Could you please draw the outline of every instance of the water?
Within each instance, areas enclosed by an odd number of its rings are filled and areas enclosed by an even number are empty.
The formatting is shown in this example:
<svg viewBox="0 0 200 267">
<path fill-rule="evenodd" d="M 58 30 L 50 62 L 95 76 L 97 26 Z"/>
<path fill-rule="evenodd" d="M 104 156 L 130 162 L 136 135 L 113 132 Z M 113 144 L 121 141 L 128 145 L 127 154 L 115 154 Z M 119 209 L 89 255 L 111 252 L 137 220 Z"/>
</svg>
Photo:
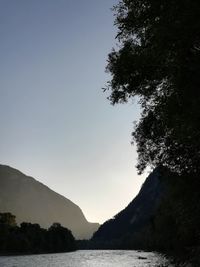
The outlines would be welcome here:
<svg viewBox="0 0 200 267">
<path fill-rule="evenodd" d="M 150 252 L 128 251 L 116 250 L 118 251 L 104 250 L 81 250 L 74 252 L 70 253 L 48 254 L 37 255 L 19 256 L 0 256 L 0 267 L 167 267 L 172 267 L 172 265 L 162 256 L 156 253 Z"/>
</svg>

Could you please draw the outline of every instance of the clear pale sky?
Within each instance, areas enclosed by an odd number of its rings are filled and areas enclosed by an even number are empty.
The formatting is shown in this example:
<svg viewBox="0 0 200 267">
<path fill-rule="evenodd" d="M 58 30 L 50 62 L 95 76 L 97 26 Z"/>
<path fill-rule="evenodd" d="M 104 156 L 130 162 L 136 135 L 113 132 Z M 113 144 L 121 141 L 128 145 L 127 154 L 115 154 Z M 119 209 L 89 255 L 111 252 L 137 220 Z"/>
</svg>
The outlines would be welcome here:
<svg viewBox="0 0 200 267">
<path fill-rule="evenodd" d="M 139 118 L 139 108 L 134 104 L 111 106 L 101 89 L 109 78 L 105 71 L 107 55 L 116 43 L 115 37 L 116 29 L 113 25 L 113 14 L 110 9 L 118 0 L 0 0 L 0 91 L 0 123 L 1 127 L 0 136 L 0 163 L 16 168 L 28 175 L 32 176 L 80 206 L 88 220 L 101 223 L 112 217 L 127 205 L 137 193 L 144 180 L 144 176 L 138 176 L 135 167 L 137 154 L 134 147 L 130 145 L 131 140 L 132 122 Z"/>
</svg>

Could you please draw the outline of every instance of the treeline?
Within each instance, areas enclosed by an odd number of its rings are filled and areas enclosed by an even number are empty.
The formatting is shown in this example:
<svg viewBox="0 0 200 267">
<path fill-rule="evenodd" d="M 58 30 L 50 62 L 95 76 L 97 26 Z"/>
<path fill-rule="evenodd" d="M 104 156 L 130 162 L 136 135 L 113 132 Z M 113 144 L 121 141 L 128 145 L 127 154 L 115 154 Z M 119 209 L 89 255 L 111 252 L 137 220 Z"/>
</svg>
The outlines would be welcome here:
<svg viewBox="0 0 200 267">
<path fill-rule="evenodd" d="M 70 230 L 61 226 L 59 223 L 53 223 L 49 229 L 45 229 L 41 228 L 39 224 L 35 224 L 24 222 L 17 226 L 15 219 L 15 216 L 10 213 L 0 213 L 0 254 L 27 254 L 48 253 L 67 252 L 76 250 L 76 245 L 75 240 Z"/>
</svg>

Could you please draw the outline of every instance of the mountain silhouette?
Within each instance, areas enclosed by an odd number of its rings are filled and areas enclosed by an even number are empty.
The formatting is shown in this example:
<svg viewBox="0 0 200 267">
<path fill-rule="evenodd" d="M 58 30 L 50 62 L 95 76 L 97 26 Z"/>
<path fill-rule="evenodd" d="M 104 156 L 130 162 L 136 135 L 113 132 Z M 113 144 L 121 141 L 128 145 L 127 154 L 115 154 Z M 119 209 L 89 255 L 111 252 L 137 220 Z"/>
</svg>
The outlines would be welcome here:
<svg viewBox="0 0 200 267">
<path fill-rule="evenodd" d="M 111 219 L 102 224 L 97 231 L 93 236 L 92 241 L 98 242 L 102 242 L 103 247 L 117 248 L 118 245 L 124 247 L 123 240 L 129 240 L 130 235 L 132 236 L 140 234 L 140 233 L 145 227 L 151 223 L 151 220 L 155 214 L 164 195 L 166 191 L 166 186 L 161 177 L 161 172 L 159 168 L 156 168 L 147 178 L 142 186 L 140 191 L 138 194 L 127 207 L 120 212 Z M 139 237 L 142 241 L 144 238 Z"/>
<path fill-rule="evenodd" d="M 89 239 L 92 235 L 99 227 L 99 223 L 91 223 L 87 221 L 82 211 L 78 206 L 68 199 L 52 190 L 45 185 L 15 169 L 4 165 L 0 165 L 0 212 L 10 212 L 16 216 L 17 223 L 25 222 L 38 223 L 41 227 L 46 228 L 50 227 L 55 222 L 59 223 L 71 230 L 76 239 Z"/>
</svg>

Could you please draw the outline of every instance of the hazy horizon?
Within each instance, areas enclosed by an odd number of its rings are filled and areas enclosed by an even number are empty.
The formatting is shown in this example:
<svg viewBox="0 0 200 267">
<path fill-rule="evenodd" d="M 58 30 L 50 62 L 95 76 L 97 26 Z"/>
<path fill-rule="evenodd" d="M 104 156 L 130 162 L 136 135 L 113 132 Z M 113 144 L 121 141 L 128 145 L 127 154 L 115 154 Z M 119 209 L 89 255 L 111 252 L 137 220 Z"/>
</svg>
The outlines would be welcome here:
<svg viewBox="0 0 200 267">
<path fill-rule="evenodd" d="M 118 1 L 114 0 L 93 1 L 89 0 L 83 1 L 43 0 L 23 0 L 13 1 L 1 0 L 0 5 L 1 20 L 0 27 L 2 39 L 0 46 L 0 55 L 1 61 L 0 68 L 2 76 L 0 83 L 1 88 L 0 109 L 2 115 L 0 119 L 2 128 L 0 142 L 1 152 L 0 163 L 13 167 L 45 184 L 53 190 L 71 200 L 81 208 L 88 221 L 101 223 L 113 216 L 126 206 L 137 194 L 146 176 L 138 176 L 135 168 L 137 155 L 135 148 L 131 144 L 131 132 L 133 128 L 133 122 L 139 118 L 139 107 L 135 104 L 111 106 L 101 88 L 104 87 L 109 77 L 105 72 L 107 56 L 115 44 L 116 29 L 113 25 L 114 21 L 113 13 L 110 9 Z"/>
</svg>

